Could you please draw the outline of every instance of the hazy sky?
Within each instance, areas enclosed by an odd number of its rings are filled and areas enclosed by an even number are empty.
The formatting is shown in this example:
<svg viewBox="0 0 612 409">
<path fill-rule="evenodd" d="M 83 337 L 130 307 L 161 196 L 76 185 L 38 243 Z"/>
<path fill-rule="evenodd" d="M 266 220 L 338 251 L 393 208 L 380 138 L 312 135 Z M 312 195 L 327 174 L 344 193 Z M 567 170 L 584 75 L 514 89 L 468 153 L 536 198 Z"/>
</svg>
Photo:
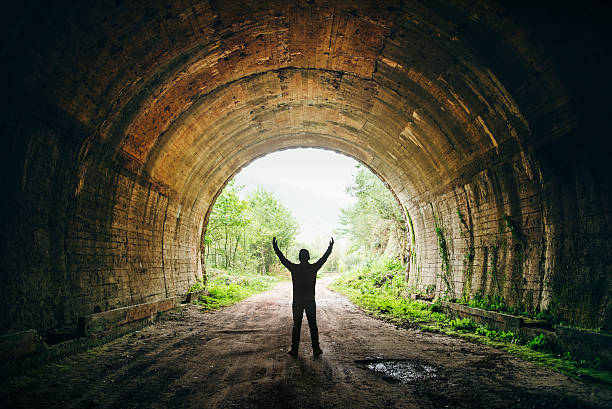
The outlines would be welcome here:
<svg viewBox="0 0 612 409">
<path fill-rule="evenodd" d="M 291 212 L 300 224 L 300 230 L 297 239 L 305 243 L 313 243 L 321 240 L 326 243 L 337 225 L 340 209 L 347 206 L 354 201 L 346 192 L 346 186 L 352 182 L 357 162 L 352 158 L 323 149 L 290 149 L 269 154 L 253 162 L 242 170 L 235 178 L 238 184 L 246 186 L 240 194 L 244 197 L 258 186 L 262 186 L 273 193 Z"/>
</svg>

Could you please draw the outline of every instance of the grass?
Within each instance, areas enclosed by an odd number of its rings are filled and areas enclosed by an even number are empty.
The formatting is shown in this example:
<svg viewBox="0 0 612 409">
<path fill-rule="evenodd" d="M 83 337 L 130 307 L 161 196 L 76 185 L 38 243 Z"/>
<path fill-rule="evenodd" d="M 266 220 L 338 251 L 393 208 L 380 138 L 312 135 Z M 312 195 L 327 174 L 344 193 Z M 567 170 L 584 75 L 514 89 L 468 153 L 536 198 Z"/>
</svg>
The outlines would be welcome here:
<svg viewBox="0 0 612 409">
<path fill-rule="evenodd" d="M 405 283 L 403 267 L 398 264 L 383 261 L 370 266 L 364 267 L 354 272 L 344 274 L 329 286 L 333 289 L 344 294 L 354 303 L 363 309 L 375 315 L 398 322 L 407 321 L 414 323 L 430 323 L 434 322 L 443 323 L 451 321 L 446 315 L 432 309 L 429 305 L 406 298 L 408 290 Z"/>
<path fill-rule="evenodd" d="M 208 295 L 200 295 L 198 299 L 195 303 L 202 306 L 204 310 L 216 310 L 236 303 L 252 295 L 269 290 L 276 283 L 284 279 L 283 277 L 275 275 L 267 275 L 251 274 L 239 272 L 230 272 L 222 270 L 211 270 L 208 274 L 206 283 L 200 281 L 194 284 L 190 290 L 190 292 L 206 289 Z"/>
<path fill-rule="evenodd" d="M 435 303 L 431 305 L 407 298 L 409 290 L 406 285 L 402 266 L 391 262 L 378 262 L 355 271 L 344 274 L 330 285 L 330 288 L 345 295 L 355 304 L 370 314 L 397 324 L 420 328 L 424 332 L 434 332 L 456 337 L 491 346 L 503 350 L 521 358 L 553 368 L 570 376 L 588 379 L 596 382 L 612 385 L 612 372 L 601 369 L 599 360 L 588 362 L 554 350 L 546 338 L 542 336 L 529 340 L 522 339 L 512 331 L 497 331 L 477 324 L 467 318 L 459 319 L 452 319 L 440 312 L 439 308 Z"/>
<path fill-rule="evenodd" d="M 545 320 L 552 324 L 559 323 L 559 319 L 549 310 L 539 311 L 522 309 L 520 306 L 512 306 L 508 305 L 503 297 L 499 296 L 493 297 L 489 295 L 485 296 L 478 292 L 469 299 L 462 298 L 455 301 L 457 303 L 481 309 L 525 317 L 534 319 Z"/>
</svg>

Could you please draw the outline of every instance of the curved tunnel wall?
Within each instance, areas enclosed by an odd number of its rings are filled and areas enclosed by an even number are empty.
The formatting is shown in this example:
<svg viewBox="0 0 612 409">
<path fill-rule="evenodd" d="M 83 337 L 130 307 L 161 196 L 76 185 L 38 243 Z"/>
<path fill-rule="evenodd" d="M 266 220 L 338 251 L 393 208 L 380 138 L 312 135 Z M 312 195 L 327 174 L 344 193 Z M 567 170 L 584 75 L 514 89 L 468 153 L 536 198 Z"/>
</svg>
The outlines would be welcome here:
<svg viewBox="0 0 612 409">
<path fill-rule="evenodd" d="M 597 34 L 604 26 L 596 16 L 567 8 L 554 9 L 455 2 L 309 2 L 249 2 L 235 6 L 224 2 L 100 4 L 43 11 L 34 5 L 15 12 L 22 17 L 4 37 L 3 53 L 10 64 L 4 68 L 8 86 L 2 124 L 5 144 L 2 226 L 2 332 L 33 328 L 44 330 L 72 326 L 79 315 L 180 295 L 201 275 L 199 237 L 206 213 L 225 183 L 241 166 L 269 151 L 298 146 L 324 147 L 346 153 L 367 164 L 386 181 L 408 213 L 412 245 L 409 284 L 455 298 L 480 292 L 504 297 L 509 303 L 526 308 L 553 307 L 565 321 L 580 325 L 610 327 L 612 321 L 609 218 L 610 166 L 601 148 L 601 93 L 585 74 L 595 74 L 609 63 Z M 575 46 L 574 62 L 556 42 L 560 30 L 549 21 L 574 21 L 562 38 Z M 534 19 L 549 24 L 532 25 Z"/>
</svg>

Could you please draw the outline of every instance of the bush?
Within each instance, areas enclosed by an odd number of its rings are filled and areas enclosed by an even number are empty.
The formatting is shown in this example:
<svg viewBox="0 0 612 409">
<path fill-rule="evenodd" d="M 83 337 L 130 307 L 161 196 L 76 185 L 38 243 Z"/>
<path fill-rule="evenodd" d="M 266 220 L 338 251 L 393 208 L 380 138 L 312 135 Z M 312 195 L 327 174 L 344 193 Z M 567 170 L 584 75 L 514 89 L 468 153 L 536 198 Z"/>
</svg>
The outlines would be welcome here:
<svg viewBox="0 0 612 409">
<path fill-rule="evenodd" d="M 530 341 L 527 345 L 529 348 L 540 351 L 550 351 L 553 349 L 553 345 L 550 339 L 543 334 L 540 334 Z"/>
<path fill-rule="evenodd" d="M 468 318 L 458 319 L 459 318 L 452 320 L 451 319 L 450 324 L 453 329 L 466 332 L 470 331 L 470 332 L 475 330 L 477 326 L 476 325 L 471 319 Z"/>
<path fill-rule="evenodd" d="M 241 273 L 233 273 L 222 271 L 216 271 L 211 273 L 205 286 L 202 282 L 196 283 L 190 291 L 198 290 L 204 288 L 208 289 L 208 295 L 201 295 L 195 303 L 202 305 L 205 310 L 215 310 L 233 304 L 254 294 L 268 290 L 277 282 L 282 278 L 269 275 L 257 275 Z"/>
<path fill-rule="evenodd" d="M 433 313 L 428 305 L 405 298 L 408 289 L 406 284 L 404 267 L 398 261 L 386 259 L 380 259 L 368 265 L 364 266 L 354 272 L 344 274 L 330 286 L 348 295 L 351 300 L 363 308 L 377 314 L 383 314 L 395 318 L 418 322 L 441 321 L 448 321 L 447 317 L 439 313 Z"/>
</svg>

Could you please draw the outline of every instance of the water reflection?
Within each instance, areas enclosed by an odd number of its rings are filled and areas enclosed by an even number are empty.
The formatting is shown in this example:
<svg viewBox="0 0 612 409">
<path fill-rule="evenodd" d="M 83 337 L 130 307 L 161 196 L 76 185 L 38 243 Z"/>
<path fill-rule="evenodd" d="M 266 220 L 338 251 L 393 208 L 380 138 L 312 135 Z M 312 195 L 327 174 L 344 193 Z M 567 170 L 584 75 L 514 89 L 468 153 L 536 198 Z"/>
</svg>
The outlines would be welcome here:
<svg viewBox="0 0 612 409">
<path fill-rule="evenodd" d="M 429 379 L 437 376 L 436 369 L 430 365 L 422 364 L 418 362 L 413 362 L 405 360 L 376 358 L 356 361 L 360 365 L 381 375 L 388 380 L 403 383 L 407 383 L 419 380 Z"/>
</svg>

